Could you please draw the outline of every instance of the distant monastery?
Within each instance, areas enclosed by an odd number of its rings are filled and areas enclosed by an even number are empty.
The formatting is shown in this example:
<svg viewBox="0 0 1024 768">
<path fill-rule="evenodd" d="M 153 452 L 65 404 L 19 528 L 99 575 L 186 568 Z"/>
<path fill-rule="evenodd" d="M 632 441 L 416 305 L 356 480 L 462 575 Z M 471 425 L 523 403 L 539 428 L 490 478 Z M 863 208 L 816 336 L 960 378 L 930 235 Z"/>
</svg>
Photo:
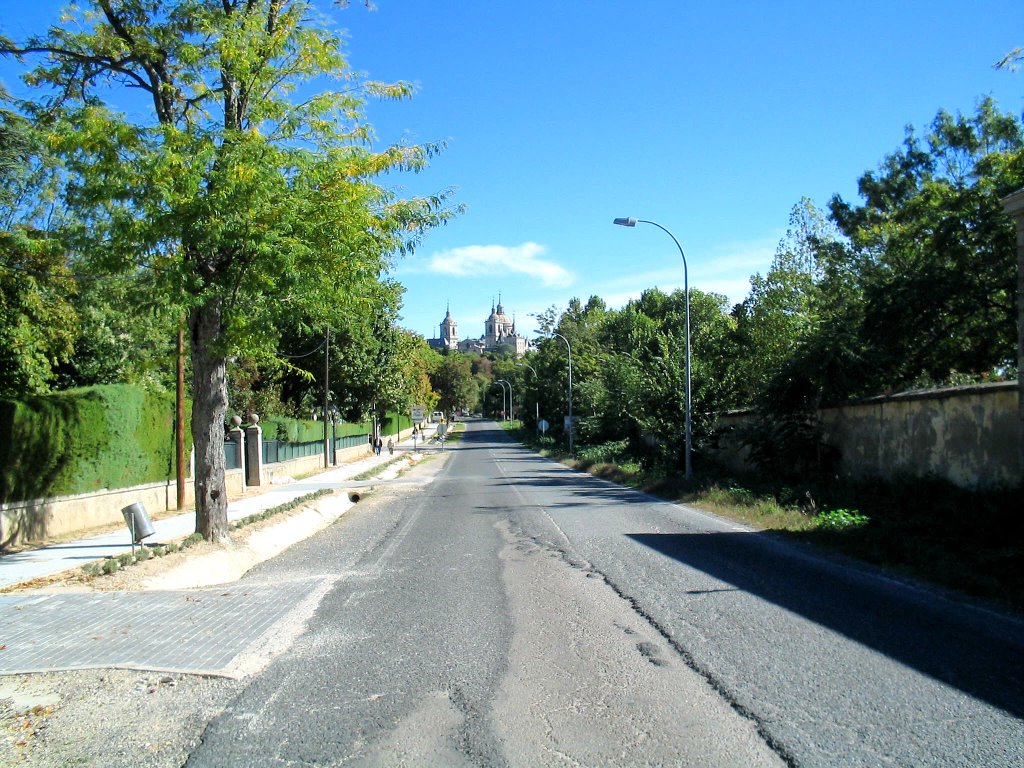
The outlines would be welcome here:
<svg viewBox="0 0 1024 768">
<path fill-rule="evenodd" d="M 523 357 L 529 348 L 529 340 L 516 332 L 514 319 L 510 319 L 505 312 L 499 296 L 497 307 L 492 304 L 492 312 L 485 321 L 485 334 L 477 339 L 459 340 L 456 320 L 452 318 L 449 305 L 444 319 L 440 324 L 440 338 L 427 339 L 431 347 L 440 350 L 448 350 L 474 354 L 483 354 L 487 352 L 505 351 L 514 353 L 516 357 Z"/>
</svg>

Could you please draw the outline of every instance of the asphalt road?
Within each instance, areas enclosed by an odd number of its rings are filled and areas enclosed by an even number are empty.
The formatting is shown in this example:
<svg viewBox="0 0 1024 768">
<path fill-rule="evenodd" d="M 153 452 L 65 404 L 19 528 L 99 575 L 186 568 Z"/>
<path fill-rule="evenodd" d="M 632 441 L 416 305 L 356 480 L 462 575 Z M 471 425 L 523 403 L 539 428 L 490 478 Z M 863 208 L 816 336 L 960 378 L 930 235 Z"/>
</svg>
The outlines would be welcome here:
<svg viewBox="0 0 1024 768">
<path fill-rule="evenodd" d="M 368 499 L 326 531 L 258 568 L 248 579 L 271 584 L 318 575 L 329 587 L 303 634 L 210 723 L 188 765 L 851 765 L 1022 765 L 1024 755 L 1024 624 L 862 570 L 839 565 L 708 515 L 630 492 L 541 460 L 485 422 L 472 424 L 430 485 L 419 489 L 397 487 Z"/>
</svg>

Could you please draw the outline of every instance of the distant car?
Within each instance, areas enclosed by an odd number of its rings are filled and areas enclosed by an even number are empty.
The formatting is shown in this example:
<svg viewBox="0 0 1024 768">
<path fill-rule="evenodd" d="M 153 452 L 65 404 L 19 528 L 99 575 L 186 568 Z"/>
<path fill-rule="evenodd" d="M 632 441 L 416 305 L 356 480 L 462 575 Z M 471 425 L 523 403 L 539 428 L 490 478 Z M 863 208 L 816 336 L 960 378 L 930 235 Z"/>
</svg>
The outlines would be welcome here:
<svg viewBox="0 0 1024 768">
<path fill-rule="evenodd" d="M 436 411 L 431 414 L 431 421 L 435 423 L 440 423 L 444 421 L 444 413 L 440 411 Z"/>
</svg>

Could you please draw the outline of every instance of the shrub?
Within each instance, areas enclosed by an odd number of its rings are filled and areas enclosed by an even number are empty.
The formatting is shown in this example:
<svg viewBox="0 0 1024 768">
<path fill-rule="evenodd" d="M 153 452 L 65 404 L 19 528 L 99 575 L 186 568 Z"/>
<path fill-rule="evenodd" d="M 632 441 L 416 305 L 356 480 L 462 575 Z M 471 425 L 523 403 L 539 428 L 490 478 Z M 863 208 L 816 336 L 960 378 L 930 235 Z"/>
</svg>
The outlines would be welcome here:
<svg viewBox="0 0 1024 768">
<path fill-rule="evenodd" d="M 855 510 L 841 509 L 837 509 L 819 513 L 815 518 L 817 529 L 828 531 L 845 531 L 859 528 L 868 524 L 869 518 Z"/>
<path fill-rule="evenodd" d="M 628 440 L 622 440 L 594 445 L 585 446 L 578 451 L 578 457 L 581 461 L 591 463 L 617 463 L 622 459 L 627 456 L 628 448 Z"/>
</svg>

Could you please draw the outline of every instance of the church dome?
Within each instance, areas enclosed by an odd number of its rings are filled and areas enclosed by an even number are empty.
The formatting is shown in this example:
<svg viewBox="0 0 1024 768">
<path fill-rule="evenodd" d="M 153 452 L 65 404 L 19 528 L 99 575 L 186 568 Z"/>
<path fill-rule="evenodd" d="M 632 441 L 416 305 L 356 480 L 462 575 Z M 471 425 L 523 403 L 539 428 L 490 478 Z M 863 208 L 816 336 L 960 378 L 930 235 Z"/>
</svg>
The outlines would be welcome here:
<svg viewBox="0 0 1024 768">
<path fill-rule="evenodd" d="M 499 302 L 496 308 L 492 308 L 492 312 L 488 319 L 490 321 L 505 325 L 506 324 L 511 324 L 511 319 L 505 314 L 503 305 Z"/>
</svg>

